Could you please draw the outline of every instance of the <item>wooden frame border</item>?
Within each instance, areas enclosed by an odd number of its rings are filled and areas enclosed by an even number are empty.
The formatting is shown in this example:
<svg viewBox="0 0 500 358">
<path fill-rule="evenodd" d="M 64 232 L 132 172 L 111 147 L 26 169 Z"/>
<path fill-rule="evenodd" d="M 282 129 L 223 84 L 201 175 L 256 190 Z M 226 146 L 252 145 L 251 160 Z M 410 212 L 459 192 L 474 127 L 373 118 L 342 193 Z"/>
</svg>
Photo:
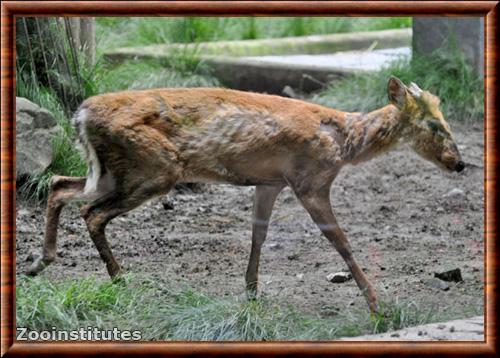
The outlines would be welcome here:
<svg viewBox="0 0 500 358">
<path fill-rule="evenodd" d="M 442 354 L 455 355 L 494 356 L 498 353 L 497 323 L 496 318 L 498 311 L 498 250 L 496 220 L 496 199 L 498 159 L 497 128 L 498 112 L 495 106 L 498 89 L 497 70 L 499 66 L 497 35 L 498 1 L 336 1 L 159 1 L 3 1 L 1 5 L 1 317 L 1 355 L 18 356 L 45 355 L 49 356 L 62 355 L 82 356 L 99 355 L 167 355 L 171 356 L 188 355 L 281 355 L 381 355 L 431 355 Z M 274 15 L 293 16 L 297 15 L 310 16 L 346 15 L 353 16 L 381 15 L 400 16 L 426 15 L 455 16 L 481 16 L 485 18 L 485 147 L 485 283 L 486 341 L 477 343 L 467 342 L 316 342 L 190 342 L 186 343 L 178 342 L 104 342 L 96 344 L 91 342 L 45 343 L 41 342 L 23 343 L 14 340 L 15 321 L 15 160 L 14 87 L 15 83 L 14 68 L 15 45 L 14 40 L 14 16 L 69 16 L 160 15 L 167 16 L 204 15 L 209 16 Z"/>
</svg>

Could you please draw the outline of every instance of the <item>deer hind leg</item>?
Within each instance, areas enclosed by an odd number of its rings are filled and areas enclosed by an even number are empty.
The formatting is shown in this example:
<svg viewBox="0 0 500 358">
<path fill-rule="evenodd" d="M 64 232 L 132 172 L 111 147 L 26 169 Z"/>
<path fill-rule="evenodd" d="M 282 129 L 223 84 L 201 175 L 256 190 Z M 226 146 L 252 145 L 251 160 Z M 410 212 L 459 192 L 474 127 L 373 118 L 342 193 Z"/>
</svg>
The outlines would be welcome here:
<svg viewBox="0 0 500 358">
<path fill-rule="evenodd" d="M 57 232 L 61 211 L 70 202 L 81 200 L 91 200 L 104 194 L 109 187 L 110 182 L 110 178 L 106 176 L 102 177 L 99 183 L 98 191 L 91 193 L 83 193 L 87 178 L 83 177 L 54 176 L 51 180 L 49 187 L 49 192 L 46 211 L 46 223 L 42 254 L 40 255 L 35 255 L 35 259 L 32 265 L 28 269 L 26 273 L 33 276 L 37 274 L 55 260 L 57 246 Z"/>
<path fill-rule="evenodd" d="M 270 218 L 275 201 L 284 186 L 256 186 L 253 211 L 252 234 L 252 244 L 250 256 L 245 278 L 246 278 L 246 288 L 248 299 L 253 299 L 257 296 L 258 274 L 258 270 L 260 257 L 261 247 L 266 238 Z"/>
<path fill-rule="evenodd" d="M 297 192 L 296 194 L 303 205 L 319 228 L 343 258 L 347 265 L 358 286 L 364 295 L 371 312 L 377 312 L 377 302 L 375 290 L 354 258 L 352 252 L 350 245 L 338 224 L 332 210 L 329 198 L 329 185 L 317 190 L 310 189 L 305 191 Z"/>
<path fill-rule="evenodd" d="M 113 279 L 122 273 L 122 269 L 113 254 L 105 235 L 105 227 L 112 219 L 137 207 L 146 201 L 156 196 L 168 193 L 173 186 L 175 182 L 165 183 L 160 184 L 151 181 L 139 185 L 134 189 L 125 190 L 122 188 L 119 190 L 115 190 L 81 208 L 81 214 L 85 221 L 91 238 L 95 245 L 101 258 L 105 264 L 110 277 Z"/>
<path fill-rule="evenodd" d="M 55 260 L 56 254 L 57 232 L 60 214 L 64 206 L 82 193 L 85 185 L 86 177 L 72 177 L 54 176 L 51 180 L 49 187 L 49 192 L 46 211 L 46 223 L 42 254 L 41 256 L 36 257 L 33 263 L 27 270 L 27 275 L 36 275 Z"/>
</svg>

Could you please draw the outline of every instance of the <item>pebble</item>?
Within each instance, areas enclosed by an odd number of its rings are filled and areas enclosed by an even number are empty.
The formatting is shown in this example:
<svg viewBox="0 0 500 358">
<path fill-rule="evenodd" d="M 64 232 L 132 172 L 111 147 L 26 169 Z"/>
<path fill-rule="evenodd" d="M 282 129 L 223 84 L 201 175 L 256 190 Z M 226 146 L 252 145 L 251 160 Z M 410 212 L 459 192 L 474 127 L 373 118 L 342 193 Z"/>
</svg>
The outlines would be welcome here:
<svg viewBox="0 0 500 358">
<path fill-rule="evenodd" d="M 462 190 L 458 188 L 454 188 L 444 195 L 443 196 L 444 198 L 451 199 L 457 199 L 462 200 L 460 199 L 465 199 L 465 192 Z"/>
<path fill-rule="evenodd" d="M 331 273 L 326 276 L 326 278 L 329 282 L 334 283 L 342 283 L 352 279 L 352 277 L 351 273 L 347 272 L 338 272 L 336 273 Z"/>
<path fill-rule="evenodd" d="M 435 277 L 441 280 L 451 282 L 462 282 L 463 280 L 460 269 L 456 268 L 454 269 L 438 273 L 434 273 L 434 277 Z"/>
<path fill-rule="evenodd" d="M 162 201 L 162 203 L 163 209 L 167 211 L 175 209 L 174 208 L 174 206 L 172 201 L 165 199 L 167 200 Z"/>
<path fill-rule="evenodd" d="M 272 250 L 276 250 L 281 249 L 284 247 L 279 243 L 272 243 L 266 246 L 268 247 L 268 248 Z"/>
<path fill-rule="evenodd" d="M 31 212 L 29 210 L 25 209 L 21 209 L 17 211 L 17 215 L 20 216 L 27 216 L 31 214 Z"/>
<path fill-rule="evenodd" d="M 438 289 L 445 291 L 447 291 L 451 288 L 450 287 L 447 283 L 440 280 L 436 278 L 433 278 L 429 279 L 421 279 L 421 282 L 426 286 Z"/>
</svg>

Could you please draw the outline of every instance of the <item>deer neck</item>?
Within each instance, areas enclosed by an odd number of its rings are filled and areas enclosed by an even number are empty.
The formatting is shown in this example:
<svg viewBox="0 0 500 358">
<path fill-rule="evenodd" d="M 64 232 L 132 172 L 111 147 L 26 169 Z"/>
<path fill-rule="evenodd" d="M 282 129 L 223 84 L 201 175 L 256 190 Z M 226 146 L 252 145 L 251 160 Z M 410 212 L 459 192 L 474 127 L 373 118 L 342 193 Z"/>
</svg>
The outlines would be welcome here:
<svg viewBox="0 0 500 358">
<path fill-rule="evenodd" d="M 382 108 L 369 113 L 350 113 L 346 115 L 346 135 L 343 148 L 344 158 L 347 163 L 356 164 L 366 161 L 387 151 L 394 147 L 403 136 L 406 121 L 399 109 L 391 104 Z"/>
</svg>

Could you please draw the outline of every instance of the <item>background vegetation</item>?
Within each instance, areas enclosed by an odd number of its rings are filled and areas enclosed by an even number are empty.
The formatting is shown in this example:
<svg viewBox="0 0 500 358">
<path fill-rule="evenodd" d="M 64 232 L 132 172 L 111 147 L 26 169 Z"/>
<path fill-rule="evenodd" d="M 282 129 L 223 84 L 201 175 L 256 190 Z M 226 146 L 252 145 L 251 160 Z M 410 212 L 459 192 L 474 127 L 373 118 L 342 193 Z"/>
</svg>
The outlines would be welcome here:
<svg viewBox="0 0 500 358">
<path fill-rule="evenodd" d="M 49 329 L 77 329 L 88 325 L 103 328 L 117 327 L 142 330 L 143 339 L 243 340 L 326 339 L 390 330 L 445 319 L 429 309 L 423 310 L 411 302 L 383 302 L 381 315 L 370 316 L 365 309 L 323 317 L 307 315 L 296 311 L 291 307 L 261 299 L 255 302 L 248 302 L 242 298 L 221 299 L 206 296 L 190 288 L 176 289 L 160 286 L 154 277 L 127 276 L 119 283 L 100 282 L 93 278 L 55 283 L 43 278 L 19 278 L 17 284 L 17 324 L 34 330 Z M 147 61 L 129 61 L 116 66 L 103 62 L 101 55 L 104 49 L 127 46 L 172 42 L 190 42 L 264 38 L 407 27 L 411 25 L 411 18 L 141 18 L 97 18 L 98 55 L 96 65 L 83 67 L 80 72 L 83 98 L 100 93 L 122 90 L 158 87 L 197 86 L 221 86 L 202 63 L 190 56 L 166 63 Z M 450 120 L 465 121 L 482 120 L 484 98 L 482 81 L 474 74 L 457 50 L 441 50 L 429 57 L 414 58 L 411 63 L 398 63 L 377 73 L 350 77 L 330 85 L 307 99 L 321 104 L 349 111 L 368 111 L 386 104 L 386 83 L 390 74 L 398 76 L 406 83 L 413 81 L 441 97 L 443 112 Z M 18 67 L 16 94 L 29 99 L 52 112 L 64 131 L 54 142 L 55 160 L 48 170 L 27 180 L 20 189 L 21 195 L 42 200 L 45 196 L 48 181 L 53 174 L 80 176 L 85 174 L 85 165 L 74 148 L 74 132 L 69 123 L 69 114 L 60 95 L 39 82 L 34 82 L 28 67 Z"/>
<path fill-rule="evenodd" d="M 395 28 L 411 27 L 411 18 L 393 17 L 369 17 L 359 18 L 337 17 L 269 17 L 265 18 L 245 17 L 222 17 L 218 18 L 198 17 L 172 18 L 167 19 L 155 17 L 151 18 L 137 17 L 131 18 L 115 17 L 97 18 L 98 27 L 97 32 L 101 48 L 110 48 L 145 45 L 163 43 L 183 43 L 207 41 L 236 40 L 241 40 L 322 34 L 361 31 L 379 30 Z"/>
</svg>

